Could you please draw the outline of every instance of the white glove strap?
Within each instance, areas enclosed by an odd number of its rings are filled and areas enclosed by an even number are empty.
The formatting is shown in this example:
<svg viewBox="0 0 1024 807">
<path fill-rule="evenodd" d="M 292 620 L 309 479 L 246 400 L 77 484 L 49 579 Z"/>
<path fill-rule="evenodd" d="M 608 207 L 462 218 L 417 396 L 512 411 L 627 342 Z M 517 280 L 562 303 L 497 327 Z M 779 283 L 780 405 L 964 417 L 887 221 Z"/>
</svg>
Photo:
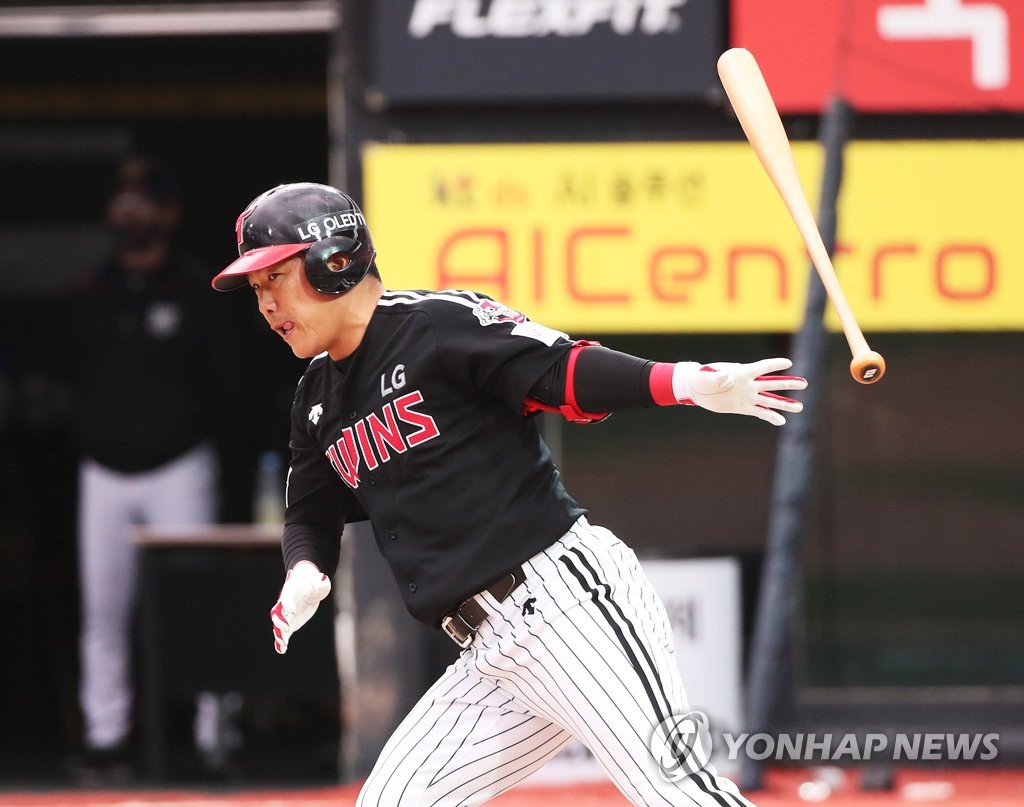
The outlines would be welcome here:
<svg viewBox="0 0 1024 807">
<path fill-rule="evenodd" d="M 679 403 L 686 403 L 697 404 L 692 381 L 693 375 L 698 372 L 702 365 L 697 362 L 680 362 L 675 365 L 675 369 L 672 375 L 672 385 L 673 395 Z"/>
</svg>

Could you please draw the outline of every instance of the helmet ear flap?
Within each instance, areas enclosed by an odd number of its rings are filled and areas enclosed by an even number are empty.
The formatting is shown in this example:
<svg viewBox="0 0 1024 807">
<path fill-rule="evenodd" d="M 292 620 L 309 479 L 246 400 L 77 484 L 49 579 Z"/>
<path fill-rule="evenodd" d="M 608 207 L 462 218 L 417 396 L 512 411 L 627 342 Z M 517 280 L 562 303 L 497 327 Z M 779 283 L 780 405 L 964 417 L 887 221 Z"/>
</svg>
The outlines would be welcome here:
<svg viewBox="0 0 1024 807">
<path fill-rule="evenodd" d="M 304 261 L 306 276 L 313 288 L 324 294 L 339 295 L 350 290 L 361 281 L 367 272 L 375 255 L 373 248 L 347 236 L 336 236 L 322 239 L 312 244 L 306 252 Z M 348 259 L 343 266 L 332 267 L 329 259 L 342 252 Z"/>
</svg>

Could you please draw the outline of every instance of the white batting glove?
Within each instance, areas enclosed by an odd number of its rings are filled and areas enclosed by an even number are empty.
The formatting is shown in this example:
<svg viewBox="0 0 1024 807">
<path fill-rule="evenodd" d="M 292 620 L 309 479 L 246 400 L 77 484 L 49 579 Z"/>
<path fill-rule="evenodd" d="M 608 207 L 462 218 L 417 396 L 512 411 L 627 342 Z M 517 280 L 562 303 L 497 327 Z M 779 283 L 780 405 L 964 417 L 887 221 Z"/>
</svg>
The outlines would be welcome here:
<svg viewBox="0 0 1024 807">
<path fill-rule="evenodd" d="M 717 413 L 733 413 L 757 417 L 778 427 L 787 421 L 777 410 L 796 413 L 802 411 L 803 405 L 798 401 L 775 394 L 774 390 L 795 390 L 807 388 L 807 379 L 794 376 L 766 375 L 790 368 L 793 362 L 786 358 L 773 358 L 747 364 L 721 362 L 704 365 L 694 362 L 677 362 L 672 377 L 673 394 L 680 403 L 693 404 Z"/>
<path fill-rule="evenodd" d="M 326 575 L 320 572 L 316 565 L 308 561 L 300 561 L 288 572 L 277 602 L 270 613 L 273 626 L 275 651 L 280 654 L 286 653 L 291 635 L 309 621 L 316 611 L 319 604 L 330 592 L 331 584 Z"/>
</svg>

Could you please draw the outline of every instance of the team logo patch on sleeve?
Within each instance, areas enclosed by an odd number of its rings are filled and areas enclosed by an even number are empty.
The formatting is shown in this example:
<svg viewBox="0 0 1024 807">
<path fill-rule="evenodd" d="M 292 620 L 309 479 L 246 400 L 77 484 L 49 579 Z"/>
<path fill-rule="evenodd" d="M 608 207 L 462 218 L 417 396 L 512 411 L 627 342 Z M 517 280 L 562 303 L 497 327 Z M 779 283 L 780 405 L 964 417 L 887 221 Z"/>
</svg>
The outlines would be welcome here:
<svg viewBox="0 0 1024 807">
<path fill-rule="evenodd" d="M 482 326 L 486 326 L 498 323 L 512 323 L 513 327 L 511 331 L 512 335 L 530 338 L 550 346 L 560 339 L 569 339 L 566 334 L 529 320 L 525 315 L 506 306 L 491 300 L 484 300 L 474 307 L 473 312 Z"/>
<path fill-rule="evenodd" d="M 524 324 L 528 318 L 523 314 L 508 307 L 490 300 L 484 300 L 473 309 L 473 313 L 483 326 L 506 322 L 511 322 L 517 324 Z"/>
</svg>

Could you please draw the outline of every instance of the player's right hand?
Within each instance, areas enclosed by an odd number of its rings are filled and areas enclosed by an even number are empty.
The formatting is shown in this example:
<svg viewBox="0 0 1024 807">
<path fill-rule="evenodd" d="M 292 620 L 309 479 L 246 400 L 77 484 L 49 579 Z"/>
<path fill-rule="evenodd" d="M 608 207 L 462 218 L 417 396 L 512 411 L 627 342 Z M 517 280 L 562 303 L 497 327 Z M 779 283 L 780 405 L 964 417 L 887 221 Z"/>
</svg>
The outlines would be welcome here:
<svg viewBox="0 0 1024 807">
<path fill-rule="evenodd" d="M 327 596 L 331 589 L 330 580 L 310 561 L 299 561 L 287 574 L 278 599 L 270 614 L 273 626 L 275 651 L 280 654 L 286 653 L 291 635 L 305 624 L 315 613 L 320 602 Z"/>
<path fill-rule="evenodd" d="M 694 362 L 683 362 L 676 364 L 672 378 L 673 393 L 678 402 L 694 404 L 715 412 L 741 414 L 757 417 L 777 426 L 783 425 L 786 419 L 776 410 L 797 413 L 804 407 L 799 401 L 775 394 L 775 390 L 797 390 L 807 388 L 806 378 L 770 374 L 793 366 L 788 358 L 773 358 L 747 364 L 721 362 L 704 365 Z"/>
</svg>

